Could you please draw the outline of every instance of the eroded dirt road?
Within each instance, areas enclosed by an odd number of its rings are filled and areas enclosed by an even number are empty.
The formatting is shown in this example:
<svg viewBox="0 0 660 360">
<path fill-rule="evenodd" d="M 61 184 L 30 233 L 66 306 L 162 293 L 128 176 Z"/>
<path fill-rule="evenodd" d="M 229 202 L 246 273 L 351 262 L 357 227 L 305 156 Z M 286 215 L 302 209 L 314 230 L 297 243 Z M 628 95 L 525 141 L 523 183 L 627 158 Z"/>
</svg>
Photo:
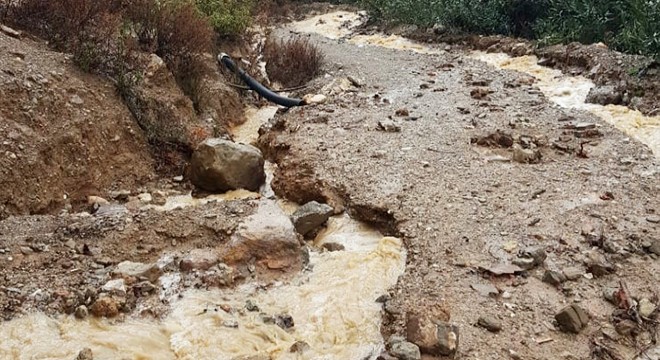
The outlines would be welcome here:
<svg viewBox="0 0 660 360">
<path fill-rule="evenodd" d="M 332 39 L 312 33 L 311 38 L 325 52 L 330 69 L 317 88 L 330 96 L 327 104 L 288 111 L 261 139 L 262 146 L 280 167 L 274 186 L 275 192 L 296 201 L 319 199 L 352 209 L 356 216 L 375 222 L 384 231 L 402 235 L 409 252 L 408 265 L 385 307 L 384 335 L 406 335 L 406 321 L 439 309 L 435 318 L 460 326 L 460 359 L 550 359 L 589 358 L 595 343 L 607 343 L 629 359 L 652 341 L 649 334 L 638 336 L 636 347 L 613 331 L 612 314 L 616 307 L 603 298 L 603 289 L 624 282 L 636 297 L 657 298 L 660 269 L 656 254 L 650 254 L 649 247 L 659 241 L 660 183 L 658 160 L 648 148 L 589 112 L 563 109 L 549 101 L 535 86 L 533 77 L 513 71 L 501 71 L 466 55 L 437 48 L 433 51 L 404 51 Z M 483 268 L 516 260 L 521 249 L 541 246 L 548 259 L 523 275 L 496 276 Z M 591 315 L 589 326 L 578 335 L 560 332 L 553 323 L 556 312 L 575 302 Z M 554 285 L 542 282 L 546 270 L 574 272 L 573 280 Z M 494 334 L 476 325 L 480 316 L 496 317 L 503 330 Z M 350 76 L 358 80 L 356 84 L 346 80 Z M 613 341 L 602 334 L 615 334 Z"/>
</svg>

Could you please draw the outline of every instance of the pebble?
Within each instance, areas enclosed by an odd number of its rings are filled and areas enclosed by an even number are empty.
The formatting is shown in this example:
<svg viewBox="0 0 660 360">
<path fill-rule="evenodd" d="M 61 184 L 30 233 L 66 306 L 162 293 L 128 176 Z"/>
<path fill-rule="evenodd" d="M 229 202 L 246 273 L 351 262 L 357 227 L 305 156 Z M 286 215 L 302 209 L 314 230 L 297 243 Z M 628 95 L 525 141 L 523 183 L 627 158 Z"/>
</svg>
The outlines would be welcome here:
<svg viewBox="0 0 660 360">
<path fill-rule="evenodd" d="M 76 360 L 93 360 L 93 353 L 91 349 L 89 348 L 85 348 L 79 352 L 76 358 Z"/>
<path fill-rule="evenodd" d="M 477 324 L 478 325 L 482 327 L 491 332 L 498 332 L 502 329 L 502 325 L 500 321 L 496 318 L 492 316 L 487 315 L 479 317 Z"/>
<path fill-rule="evenodd" d="M 238 321 L 234 320 L 227 320 L 223 321 L 223 327 L 234 328 L 238 328 L 239 326 L 239 325 Z"/>
<path fill-rule="evenodd" d="M 87 317 L 89 313 L 89 312 L 88 308 L 84 305 L 81 305 L 77 307 L 74 314 L 76 318 L 81 319 L 83 319 Z"/>
<path fill-rule="evenodd" d="M 395 357 L 400 360 L 421 360 L 421 354 L 420 350 L 418 346 L 410 342 L 404 341 L 400 341 L 402 342 L 397 342 L 391 345 L 390 349 L 390 353 Z"/>
<path fill-rule="evenodd" d="M 638 308 L 638 312 L 640 316 L 647 318 L 649 318 L 656 308 L 655 304 L 651 302 L 648 298 L 643 298 L 639 301 Z"/>
<path fill-rule="evenodd" d="M 571 280 L 572 281 L 577 280 L 583 276 L 584 272 L 581 268 L 577 267 L 568 267 L 570 268 L 566 268 L 562 271 L 567 280 Z"/>
<path fill-rule="evenodd" d="M 76 105 L 81 105 L 85 102 L 83 100 L 80 96 L 76 95 L 74 95 L 70 98 L 69 102 Z"/>
<path fill-rule="evenodd" d="M 392 120 L 388 119 L 386 119 L 378 122 L 378 128 L 383 131 L 392 133 L 401 131 L 401 127 Z"/>
<path fill-rule="evenodd" d="M 578 333 L 588 324 L 589 318 L 586 312 L 582 308 L 577 305 L 573 304 L 565 307 L 561 310 L 555 315 L 555 319 L 559 325 L 560 329 L 565 332 Z"/>
<path fill-rule="evenodd" d="M 249 299 L 249 300 L 246 301 L 246 303 L 245 307 L 248 311 L 253 312 L 259 311 L 259 307 L 258 306 L 254 301 Z"/>
<path fill-rule="evenodd" d="M 542 279 L 542 281 L 548 283 L 552 285 L 557 286 L 566 281 L 567 279 L 565 275 L 559 272 L 551 270 L 546 270 Z"/>
<path fill-rule="evenodd" d="M 646 217 L 646 221 L 656 224 L 660 223 L 660 216 L 658 215 L 651 215 Z"/>
<path fill-rule="evenodd" d="M 34 252 L 30 247 L 26 246 L 21 246 L 20 248 L 20 252 L 24 255 L 30 255 L 34 253 Z"/>
<path fill-rule="evenodd" d="M 499 290 L 493 285 L 489 283 L 490 284 L 471 284 L 471 288 L 477 292 L 482 296 L 487 297 L 491 296 L 495 296 L 499 294 Z"/>
</svg>

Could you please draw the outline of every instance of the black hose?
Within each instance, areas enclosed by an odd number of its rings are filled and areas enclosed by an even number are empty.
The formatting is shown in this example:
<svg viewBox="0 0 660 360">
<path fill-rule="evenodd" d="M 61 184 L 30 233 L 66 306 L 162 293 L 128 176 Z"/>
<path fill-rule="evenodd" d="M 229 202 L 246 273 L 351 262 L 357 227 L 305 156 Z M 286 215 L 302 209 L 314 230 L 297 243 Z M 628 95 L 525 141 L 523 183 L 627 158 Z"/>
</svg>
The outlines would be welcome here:
<svg viewBox="0 0 660 360">
<path fill-rule="evenodd" d="M 286 107 L 290 107 L 306 105 L 305 101 L 301 99 L 291 98 L 285 97 L 278 94 L 267 88 L 251 77 L 243 70 L 236 65 L 229 55 L 223 53 L 217 56 L 218 61 L 230 70 L 235 73 L 253 90 L 266 99 L 279 105 Z"/>
</svg>

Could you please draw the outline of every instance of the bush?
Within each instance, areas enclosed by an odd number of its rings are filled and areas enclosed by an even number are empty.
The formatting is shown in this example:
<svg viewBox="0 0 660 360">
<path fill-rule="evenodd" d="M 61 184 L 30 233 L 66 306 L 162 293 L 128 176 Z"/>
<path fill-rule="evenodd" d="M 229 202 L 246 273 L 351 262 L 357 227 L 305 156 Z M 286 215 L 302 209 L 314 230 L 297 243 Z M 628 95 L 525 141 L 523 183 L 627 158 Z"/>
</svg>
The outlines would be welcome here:
<svg viewBox="0 0 660 360">
<path fill-rule="evenodd" d="M 196 0 L 197 8 L 209 18 L 211 24 L 216 32 L 222 36 L 235 35 L 241 33 L 247 29 L 251 22 L 251 16 L 253 8 L 255 4 L 254 0 Z"/>
<path fill-rule="evenodd" d="M 269 76 L 270 80 L 278 82 L 287 87 L 298 86 L 302 85 L 309 81 L 319 74 L 324 62 L 324 56 L 320 50 L 306 38 L 297 37 L 284 41 L 276 41 L 269 39 L 264 50 L 264 58 L 267 64 L 266 69 Z"/>
</svg>

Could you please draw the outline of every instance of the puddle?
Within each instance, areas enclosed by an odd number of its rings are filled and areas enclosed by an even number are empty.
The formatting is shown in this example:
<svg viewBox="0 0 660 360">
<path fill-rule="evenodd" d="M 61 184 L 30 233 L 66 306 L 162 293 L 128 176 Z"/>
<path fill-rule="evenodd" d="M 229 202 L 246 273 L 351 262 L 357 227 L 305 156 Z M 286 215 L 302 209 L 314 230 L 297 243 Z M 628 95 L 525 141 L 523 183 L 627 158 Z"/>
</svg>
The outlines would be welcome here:
<svg viewBox="0 0 660 360">
<path fill-rule="evenodd" d="M 384 341 L 380 332 L 382 305 L 374 301 L 393 287 L 404 270 L 406 254 L 400 239 L 387 237 L 346 215 L 331 217 L 327 226 L 312 243 L 319 247 L 324 243 L 331 242 L 343 245 L 346 250 L 331 252 L 311 251 L 308 270 L 294 276 L 292 280 L 268 285 L 248 283 L 233 289 L 219 290 L 186 290 L 180 297 L 175 290 L 180 287 L 181 277 L 178 273 L 168 273 L 160 278 L 161 300 L 169 301 L 172 311 L 162 320 L 130 318 L 120 322 L 98 319 L 78 320 L 71 316 L 52 318 L 40 313 L 31 314 L 2 324 L 0 328 L 0 359 L 74 359 L 80 350 L 87 347 L 91 349 L 96 360 L 111 359 L 215 359 L 224 360 L 243 359 L 247 356 L 263 356 L 249 359 L 307 360 L 356 359 L 375 359 L 384 349 Z M 277 203 L 288 216 L 296 210 L 297 205 L 275 197 L 270 185 L 276 165 L 266 162 L 267 181 L 258 193 L 240 190 L 198 199 L 189 194 L 170 197 L 164 206 L 149 206 L 161 212 L 188 206 L 198 206 L 214 201 L 254 198 L 264 198 Z M 232 131 L 236 142 L 250 143 L 256 140 L 258 128 L 275 114 L 277 106 L 246 110 L 248 121 Z M 269 320 L 280 314 L 289 314 L 295 325 L 287 331 Z M 309 346 L 303 352 L 291 352 L 291 346 L 302 341 Z M 259 311 L 249 312 L 245 306 L 249 299 L 259 307 Z"/>
<path fill-rule="evenodd" d="M 639 112 L 620 105 L 609 105 L 605 106 L 585 103 L 585 99 L 591 88 L 595 86 L 591 80 L 581 76 L 566 76 L 561 71 L 541 66 L 537 64 L 538 59 L 534 56 L 525 56 L 513 58 L 505 54 L 495 53 L 473 52 L 472 57 L 501 69 L 516 70 L 533 76 L 538 80 L 536 84 L 539 88 L 550 100 L 563 107 L 588 111 L 598 116 L 621 131 L 647 145 L 657 157 L 660 157 L 660 117 L 647 117 Z"/>
<path fill-rule="evenodd" d="M 172 313 L 161 322 L 132 319 L 114 326 L 103 320 L 78 321 L 70 316 L 55 320 L 41 314 L 33 314 L 4 324 L 0 330 L 0 359 L 73 359 L 81 348 L 91 347 L 95 359 L 234 359 L 249 355 L 264 355 L 266 359 L 374 359 L 384 347 L 380 331 L 380 317 L 381 305 L 374 300 L 394 285 L 405 266 L 405 257 L 400 239 L 387 237 L 345 216 L 331 218 L 327 231 L 319 235 L 317 242 L 333 241 L 346 245 L 346 251 L 311 253 L 310 260 L 313 270 L 300 275 L 287 284 L 279 283 L 265 290 L 252 284 L 243 285 L 236 289 L 208 291 L 190 290 L 184 293 L 182 299 L 172 301 Z M 289 313 L 296 325 L 289 331 L 263 320 L 261 313 L 271 315 Z M 310 348 L 302 353 L 290 353 L 290 347 L 298 341 L 304 341 Z M 245 310 L 246 300 L 252 300 L 259 308 L 258 313 Z M 227 305 L 236 311 L 226 313 Z"/>
</svg>

